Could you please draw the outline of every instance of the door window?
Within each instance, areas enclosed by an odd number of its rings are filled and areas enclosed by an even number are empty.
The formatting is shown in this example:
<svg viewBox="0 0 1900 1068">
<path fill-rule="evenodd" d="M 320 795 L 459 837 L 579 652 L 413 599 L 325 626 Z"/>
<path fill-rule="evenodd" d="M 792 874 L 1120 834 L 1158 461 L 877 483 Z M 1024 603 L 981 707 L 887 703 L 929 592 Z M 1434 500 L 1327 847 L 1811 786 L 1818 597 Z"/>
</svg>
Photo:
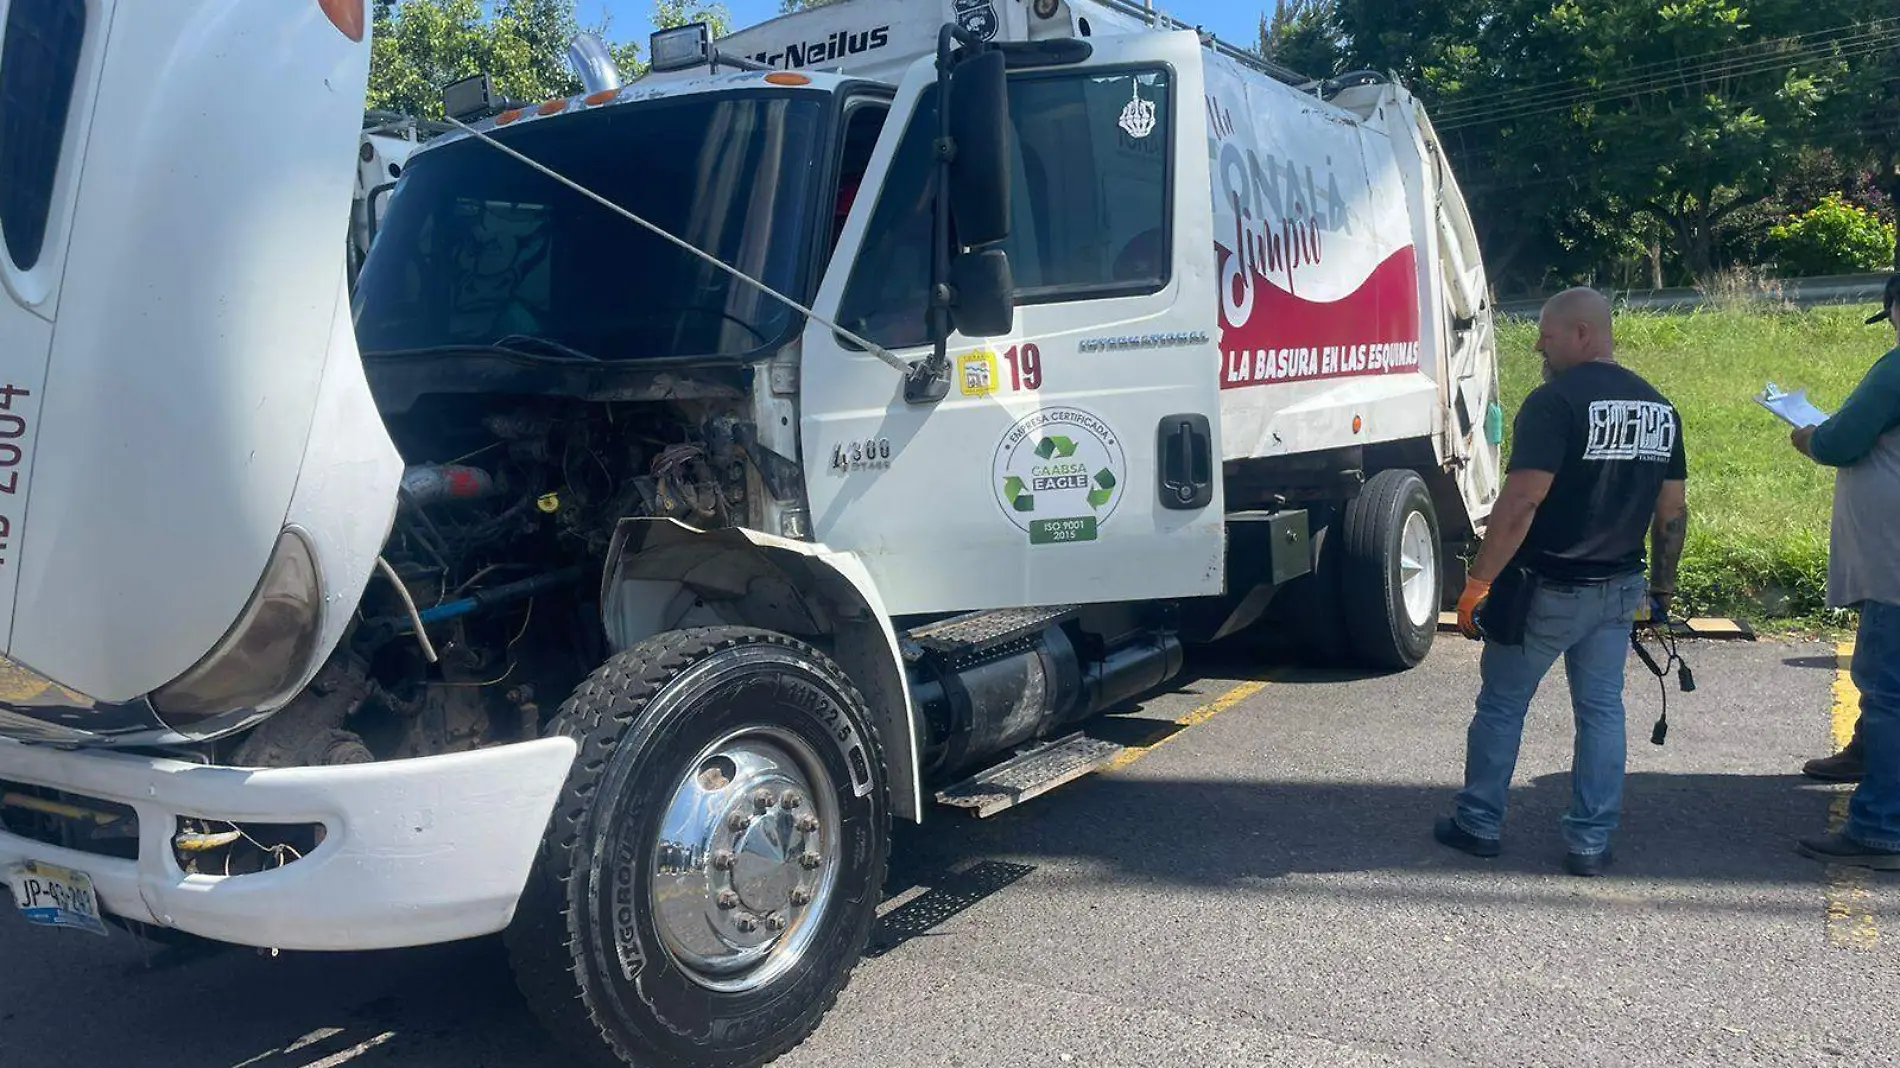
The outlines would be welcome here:
<svg viewBox="0 0 1900 1068">
<path fill-rule="evenodd" d="M 1162 289 L 1170 279 L 1171 80 L 1165 68 L 1148 68 L 1021 75 L 1010 82 L 1012 198 L 1011 235 L 1003 246 L 1010 258 L 1018 305 L 1146 294 Z M 932 146 L 938 124 L 935 86 L 926 87 L 898 150 L 841 302 L 840 321 L 846 327 L 890 349 L 927 344 L 926 320 L 936 177 Z"/>
<path fill-rule="evenodd" d="M 28 272 L 38 264 L 44 244 L 86 22 L 86 6 L 82 0 L 14 0 L 8 8 L 0 54 L 0 232 L 15 267 Z"/>
</svg>

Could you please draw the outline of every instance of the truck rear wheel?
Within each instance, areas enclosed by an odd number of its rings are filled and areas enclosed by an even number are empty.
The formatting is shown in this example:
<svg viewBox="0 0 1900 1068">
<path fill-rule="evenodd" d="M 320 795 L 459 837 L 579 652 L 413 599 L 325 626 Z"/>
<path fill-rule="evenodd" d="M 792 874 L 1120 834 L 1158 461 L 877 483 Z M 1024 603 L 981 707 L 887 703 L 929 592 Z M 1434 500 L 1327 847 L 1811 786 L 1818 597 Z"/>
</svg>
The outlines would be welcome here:
<svg viewBox="0 0 1900 1068">
<path fill-rule="evenodd" d="M 1346 506 L 1342 531 L 1341 599 L 1352 657 L 1362 667 L 1385 670 L 1409 669 L 1428 655 L 1435 635 L 1441 595 L 1441 555 L 1440 532 L 1429 489 L 1415 471 L 1395 469 L 1378 472 Z"/>
<path fill-rule="evenodd" d="M 786 636 L 750 628 L 716 627 L 661 634 L 615 655 L 574 692 L 550 728 L 578 739 L 580 750 L 506 939 L 519 986 L 547 1029 L 596 1063 L 641 1066 L 746 1066 L 768 1062 L 804 1041 L 835 1002 L 869 938 L 885 875 L 889 828 L 888 788 L 874 723 L 857 688 L 824 653 Z"/>
</svg>

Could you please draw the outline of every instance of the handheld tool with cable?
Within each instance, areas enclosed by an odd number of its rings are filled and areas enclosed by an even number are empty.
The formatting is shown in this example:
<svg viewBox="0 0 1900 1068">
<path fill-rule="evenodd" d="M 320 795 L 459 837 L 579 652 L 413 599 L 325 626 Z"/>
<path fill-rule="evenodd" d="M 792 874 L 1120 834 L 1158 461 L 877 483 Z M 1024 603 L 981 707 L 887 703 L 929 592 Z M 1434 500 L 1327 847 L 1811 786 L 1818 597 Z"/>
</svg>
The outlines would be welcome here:
<svg viewBox="0 0 1900 1068">
<path fill-rule="evenodd" d="M 1679 688 L 1684 693 L 1693 693 L 1696 687 L 1693 672 L 1687 661 L 1681 657 L 1676 639 L 1669 631 L 1669 618 L 1666 609 L 1652 603 L 1651 611 L 1647 618 L 1639 618 L 1632 626 L 1630 639 L 1632 648 L 1650 671 L 1658 678 L 1662 699 L 1661 714 L 1653 728 L 1650 740 L 1656 746 L 1664 745 L 1668 730 L 1667 715 L 1667 690 L 1666 679 L 1670 669 L 1678 669 Z M 1646 627 L 1654 632 L 1667 657 L 1661 666 L 1642 642 L 1641 635 Z"/>
</svg>

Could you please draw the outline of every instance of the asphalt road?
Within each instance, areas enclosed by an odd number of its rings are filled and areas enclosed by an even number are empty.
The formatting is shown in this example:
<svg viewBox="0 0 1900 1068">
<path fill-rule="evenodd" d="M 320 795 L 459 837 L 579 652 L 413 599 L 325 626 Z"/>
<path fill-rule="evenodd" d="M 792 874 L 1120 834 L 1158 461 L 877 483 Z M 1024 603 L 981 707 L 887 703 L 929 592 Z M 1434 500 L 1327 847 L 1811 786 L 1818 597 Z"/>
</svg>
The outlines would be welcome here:
<svg viewBox="0 0 1900 1068">
<path fill-rule="evenodd" d="M 1648 744 L 1658 698 L 1654 680 L 1632 661 L 1630 774 L 1616 869 L 1596 881 L 1563 875 L 1557 819 L 1568 801 L 1569 714 L 1558 669 L 1532 710 L 1503 858 L 1482 862 L 1438 847 L 1429 830 L 1461 776 L 1463 730 L 1476 687 L 1474 646 L 1444 635 L 1427 664 L 1407 675 L 1350 679 L 1218 661 L 1112 724 L 1121 740 L 1156 742 L 1135 760 L 980 823 L 957 813 L 900 833 L 883 930 L 836 1009 L 784 1066 L 1295 1065 L 1299 1066 L 1872 1065 L 1900 1063 L 1900 977 L 1891 925 L 1900 922 L 1900 881 L 1834 872 L 1793 852 L 1795 837 L 1825 827 L 1840 791 L 1801 780 L 1800 761 L 1831 750 L 1835 648 L 1762 642 L 1685 644 L 1700 688 L 1672 696 L 1668 746 Z M 140 1065 L 155 1068 L 321 1068 L 365 1066 L 558 1068 L 568 1063 L 518 1004 L 503 960 L 490 942 L 390 954 L 167 957 L 130 940 L 39 930 L 0 915 L 0 1068 Z"/>
</svg>

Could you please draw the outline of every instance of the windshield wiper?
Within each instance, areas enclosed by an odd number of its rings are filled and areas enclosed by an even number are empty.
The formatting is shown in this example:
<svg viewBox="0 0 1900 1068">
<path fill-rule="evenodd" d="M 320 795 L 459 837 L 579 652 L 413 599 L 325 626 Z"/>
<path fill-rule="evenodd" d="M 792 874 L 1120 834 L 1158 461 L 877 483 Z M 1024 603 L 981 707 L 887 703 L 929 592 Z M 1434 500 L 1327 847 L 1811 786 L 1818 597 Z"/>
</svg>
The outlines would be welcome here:
<svg viewBox="0 0 1900 1068">
<path fill-rule="evenodd" d="M 601 358 L 553 340 L 525 335 L 510 335 L 491 343 L 456 343 L 397 350 L 368 350 L 361 353 L 363 357 L 392 359 L 475 354 L 496 354 L 539 359 L 553 358 L 592 363 L 602 362 Z"/>
<path fill-rule="evenodd" d="M 513 351 L 525 351 L 529 349 L 538 349 L 568 359 L 598 362 L 600 358 L 552 339 L 520 334 L 512 334 L 499 339 L 493 343 L 493 347 Z"/>
</svg>

